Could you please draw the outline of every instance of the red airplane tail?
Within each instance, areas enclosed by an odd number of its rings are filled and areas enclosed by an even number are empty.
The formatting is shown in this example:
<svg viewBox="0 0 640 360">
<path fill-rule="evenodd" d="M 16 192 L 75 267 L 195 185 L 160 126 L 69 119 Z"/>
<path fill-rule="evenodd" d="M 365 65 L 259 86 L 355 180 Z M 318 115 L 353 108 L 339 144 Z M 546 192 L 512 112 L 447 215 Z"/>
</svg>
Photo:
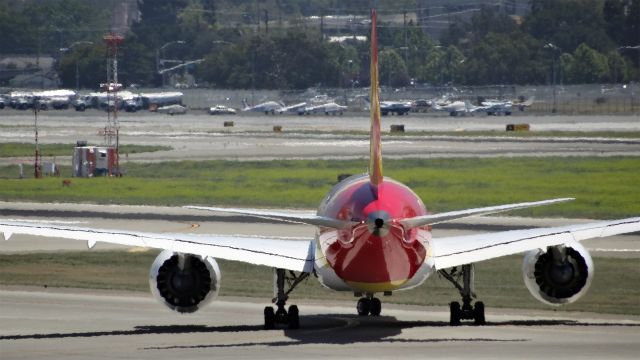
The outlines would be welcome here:
<svg viewBox="0 0 640 360">
<path fill-rule="evenodd" d="M 370 108 L 371 125 L 370 136 L 370 154 L 369 175 L 371 184 L 376 187 L 383 182 L 381 142 L 381 118 L 379 97 L 378 78 L 378 53 L 377 42 L 376 19 L 376 12 L 374 8 L 371 13 L 372 26 L 371 33 L 371 54 L 370 77 L 371 87 L 370 99 L 371 103 Z"/>
</svg>

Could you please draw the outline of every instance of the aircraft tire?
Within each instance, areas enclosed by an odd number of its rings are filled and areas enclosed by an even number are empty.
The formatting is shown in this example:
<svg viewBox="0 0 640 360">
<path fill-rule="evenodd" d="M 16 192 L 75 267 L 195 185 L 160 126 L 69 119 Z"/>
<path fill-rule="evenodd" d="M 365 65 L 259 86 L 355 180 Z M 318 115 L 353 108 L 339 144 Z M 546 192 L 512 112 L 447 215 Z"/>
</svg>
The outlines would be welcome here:
<svg viewBox="0 0 640 360">
<path fill-rule="evenodd" d="M 372 298 L 370 301 L 370 315 L 375 316 L 379 316 L 381 312 L 381 308 L 382 306 L 381 301 L 377 298 Z"/>
<path fill-rule="evenodd" d="M 450 303 L 450 325 L 453 326 L 459 326 L 461 322 L 461 317 L 462 315 L 460 305 L 459 303 L 454 301 Z"/>
<path fill-rule="evenodd" d="M 264 310 L 264 329 L 267 330 L 274 329 L 275 327 L 275 315 L 273 307 L 269 306 L 266 306 Z"/>
<path fill-rule="evenodd" d="M 300 326 L 299 321 L 299 311 L 297 306 L 292 304 L 289 308 L 288 313 L 288 325 L 289 329 L 299 329 Z"/>
<path fill-rule="evenodd" d="M 484 306 L 483 302 L 476 302 L 474 308 L 474 324 L 480 326 L 484 325 L 486 324 L 484 310 Z"/>
<path fill-rule="evenodd" d="M 357 307 L 357 311 L 359 316 L 366 316 L 369 314 L 371 306 L 371 301 L 367 298 L 361 298 L 358 300 Z"/>
</svg>

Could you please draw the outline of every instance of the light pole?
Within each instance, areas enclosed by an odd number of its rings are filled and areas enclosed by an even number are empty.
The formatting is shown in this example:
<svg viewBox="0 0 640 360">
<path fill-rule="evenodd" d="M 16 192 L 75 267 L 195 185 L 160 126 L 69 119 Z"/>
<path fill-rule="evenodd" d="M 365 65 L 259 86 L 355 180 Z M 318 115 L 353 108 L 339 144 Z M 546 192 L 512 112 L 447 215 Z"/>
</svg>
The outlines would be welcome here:
<svg viewBox="0 0 640 360">
<path fill-rule="evenodd" d="M 552 59 L 552 76 L 551 80 L 553 88 L 553 102 L 552 113 L 557 113 L 557 105 L 556 82 L 556 61 L 557 55 L 563 50 L 557 46 L 552 43 L 546 43 L 543 47 L 551 51 Z"/>
<path fill-rule="evenodd" d="M 68 47 L 64 48 L 60 48 L 60 52 L 67 52 L 71 50 L 75 47 L 79 45 L 91 45 L 95 44 L 91 41 L 78 41 L 69 45 Z M 76 57 L 75 62 L 75 74 L 76 86 L 76 90 L 80 90 L 79 80 L 80 76 L 79 71 L 79 57 Z"/>
<path fill-rule="evenodd" d="M 161 75 L 162 81 L 162 86 L 164 89 L 165 83 L 165 77 L 164 72 L 161 72 L 160 68 L 164 60 L 162 59 L 161 58 L 161 54 L 163 58 L 164 56 L 164 49 L 174 44 L 185 44 L 186 42 L 182 40 L 174 40 L 176 41 L 171 41 L 164 44 L 156 50 L 156 69 L 157 73 Z"/>
</svg>

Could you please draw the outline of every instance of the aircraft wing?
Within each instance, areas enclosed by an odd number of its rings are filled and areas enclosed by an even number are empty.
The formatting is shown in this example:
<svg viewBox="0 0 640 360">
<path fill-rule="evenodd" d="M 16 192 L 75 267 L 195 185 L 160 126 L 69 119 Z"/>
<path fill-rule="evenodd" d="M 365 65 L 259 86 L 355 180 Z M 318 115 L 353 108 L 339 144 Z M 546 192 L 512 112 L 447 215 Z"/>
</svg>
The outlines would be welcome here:
<svg viewBox="0 0 640 360">
<path fill-rule="evenodd" d="M 549 246 L 560 245 L 593 238 L 604 237 L 620 234 L 640 231 L 640 217 L 598 222 L 568 226 L 519 230 L 473 235 L 439 238 L 432 239 L 432 258 L 436 269 L 440 269 L 473 263 L 494 258 L 523 252 L 536 249 L 545 249 Z"/>
<path fill-rule="evenodd" d="M 314 247 L 311 239 L 301 239 L 231 235 L 166 234 L 88 228 L 51 224 L 0 220 L 0 230 L 6 241 L 14 234 L 23 234 L 41 236 L 66 238 L 76 240 L 87 241 L 88 247 L 92 248 L 96 242 L 104 242 L 123 245 L 154 248 L 211 257 L 291 270 L 308 272 L 313 269 L 314 255 Z"/>
<path fill-rule="evenodd" d="M 272 211 L 248 209 L 228 208 L 194 206 L 184 206 L 185 208 L 202 210 L 214 212 L 218 212 L 236 214 L 252 217 L 274 220 L 285 222 L 306 224 L 310 225 L 327 227 L 331 228 L 340 229 L 348 227 L 357 224 L 356 222 L 336 219 L 328 217 L 319 216 L 312 213 L 288 213 Z"/>
<path fill-rule="evenodd" d="M 432 214 L 397 220 L 405 229 L 409 229 L 421 226 L 436 224 L 473 216 L 493 214 L 513 210 L 552 204 L 557 203 L 575 200 L 574 198 L 559 198 L 555 199 L 532 202 L 518 203 L 487 207 L 462 210 L 436 214 Z"/>
</svg>

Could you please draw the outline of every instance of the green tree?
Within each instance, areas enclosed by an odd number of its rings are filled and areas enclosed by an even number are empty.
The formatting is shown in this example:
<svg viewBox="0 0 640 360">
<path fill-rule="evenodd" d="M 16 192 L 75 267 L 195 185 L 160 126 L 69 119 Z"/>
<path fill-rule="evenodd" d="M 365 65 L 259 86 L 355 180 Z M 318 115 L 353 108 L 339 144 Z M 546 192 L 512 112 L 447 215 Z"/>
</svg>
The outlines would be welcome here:
<svg viewBox="0 0 640 360">
<path fill-rule="evenodd" d="M 617 83 L 625 82 L 629 81 L 630 77 L 630 68 L 627 63 L 617 50 L 613 50 L 606 55 L 607 59 L 608 68 L 609 68 L 608 82 Z"/>
<path fill-rule="evenodd" d="M 106 49 L 103 43 L 99 42 L 92 45 L 84 45 L 75 47 L 62 58 L 58 66 L 58 71 L 60 75 L 63 87 L 72 88 L 76 88 L 76 65 L 78 70 L 79 80 L 81 88 L 97 89 L 100 83 L 106 82 L 106 63 L 105 59 Z"/>
<path fill-rule="evenodd" d="M 11 4 L 10 0 L 0 0 L 0 34 L 2 34 L 2 45 L 0 48 L 0 53 L 35 53 L 37 50 L 37 42 L 35 29 L 29 21 L 27 17 L 20 12 Z"/>
<path fill-rule="evenodd" d="M 525 18 L 524 27 L 529 34 L 545 43 L 552 43 L 559 47 L 566 52 L 573 52 L 579 45 L 583 43 L 599 51 L 607 51 L 613 48 L 614 44 L 607 34 L 603 12 L 604 0 L 531 0 L 531 13 Z"/>
<path fill-rule="evenodd" d="M 627 0 L 605 0 L 603 8 L 603 15 L 605 22 L 605 26 L 608 36 L 618 44 L 622 44 L 624 40 L 624 31 L 626 16 L 625 11 Z"/>
<path fill-rule="evenodd" d="M 494 33 L 489 33 L 485 38 L 470 49 L 469 55 L 463 66 L 464 77 L 466 82 L 470 84 L 521 84 L 540 83 L 544 78 L 542 46 L 538 41 L 523 33 L 502 34 Z"/>
<path fill-rule="evenodd" d="M 461 71 L 466 60 L 463 55 L 457 47 L 450 45 L 446 49 L 435 45 L 427 55 L 423 63 L 419 68 L 417 73 L 418 81 L 441 85 L 449 83 L 458 83 L 462 80 L 461 75 Z"/>
<path fill-rule="evenodd" d="M 610 71 L 607 57 L 583 43 L 572 53 L 572 60 L 568 69 L 565 71 L 566 77 L 570 82 L 577 83 L 593 83 L 607 81 Z"/>
<path fill-rule="evenodd" d="M 403 59 L 394 49 L 383 49 L 379 55 L 379 80 L 381 85 L 385 85 L 393 87 L 405 86 L 409 84 L 409 78 L 406 65 Z"/>
</svg>

